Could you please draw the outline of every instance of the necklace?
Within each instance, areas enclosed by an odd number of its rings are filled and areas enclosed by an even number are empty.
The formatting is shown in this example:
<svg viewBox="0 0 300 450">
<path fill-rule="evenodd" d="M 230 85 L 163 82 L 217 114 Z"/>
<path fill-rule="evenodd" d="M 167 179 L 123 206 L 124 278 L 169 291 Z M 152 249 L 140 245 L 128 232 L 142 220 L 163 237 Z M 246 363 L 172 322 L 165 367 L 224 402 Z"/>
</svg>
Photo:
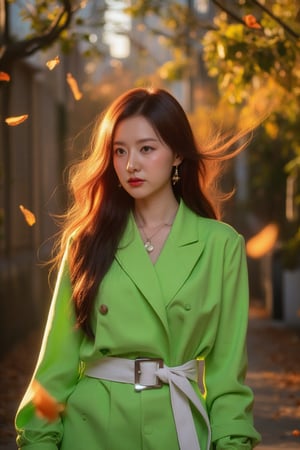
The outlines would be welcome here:
<svg viewBox="0 0 300 450">
<path fill-rule="evenodd" d="M 153 245 L 152 239 L 165 227 L 171 227 L 175 218 L 177 212 L 177 208 L 172 218 L 170 223 L 163 223 L 159 225 L 156 227 L 154 232 L 149 236 L 147 236 L 144 230 L 145 226 L 146 225 L 138 225 L 142 235 L 144 244 L 144 247 L 148 253 L 152 253 L 155 248 L 154 243 Z M 141 222 L 140 219 L 139 222 Z"/>
<path fill-rule="evenodd" d="M 153 237 L 161 230 L 166 226 L 172 226 L 164 223 L 159 226 L 158 226 L 156 230 L 152 235 L 148 237 L 145 233 L 142 226 L 140 228 L 145 240 L 144 242 L 144 246 L 147 252 L 150 253 L 154 250 L 155 247 L 154 246 L 152 242 Z"/>
</svg>

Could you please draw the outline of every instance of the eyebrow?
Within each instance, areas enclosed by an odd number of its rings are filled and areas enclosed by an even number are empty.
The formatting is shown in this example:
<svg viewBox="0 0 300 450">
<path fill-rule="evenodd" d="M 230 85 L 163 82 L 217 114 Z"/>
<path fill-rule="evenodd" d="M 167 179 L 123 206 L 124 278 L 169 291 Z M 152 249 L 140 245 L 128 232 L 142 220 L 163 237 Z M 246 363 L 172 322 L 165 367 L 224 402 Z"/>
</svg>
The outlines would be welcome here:
<svg viewBox="0 0 300 450">
<path fill-rule="evenodd" d="M 149 137 L 150 138 L 143 138 L 136 141 L 139 145 L 140 144 L 148 142 L 158 142 L 158 139 L 157 138 L 153 138 Z M 115 141 L 114 140 L 113 145 L 125 145 L 126 143 L 122 141 Z"/>
</svg>

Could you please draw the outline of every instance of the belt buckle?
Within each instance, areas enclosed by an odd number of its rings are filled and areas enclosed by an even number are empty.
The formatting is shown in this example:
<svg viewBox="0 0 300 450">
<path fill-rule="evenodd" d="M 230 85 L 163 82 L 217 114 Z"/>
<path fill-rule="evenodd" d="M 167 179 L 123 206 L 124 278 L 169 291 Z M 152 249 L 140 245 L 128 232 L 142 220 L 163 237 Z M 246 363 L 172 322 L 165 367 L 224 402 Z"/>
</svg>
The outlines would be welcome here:
<svg viewBox="0 0 300 450">
<path fill-rule="evenodd" d="M 163 359 L 159 358 L 136 358 L 135 360 L 134 371 L 134 388 L 136 392 L 139 392 L 144 390 L 161 388 L 163 384 L 161 380 L 156 376 L 156 383 L 154 384 L 148 385 L 144 385 L 140 383 L 140 380 L 142 372 L 141 365 L 145 363 L 146 364 L 150 362 L 154 362 L 157 363 L 157 367 L 162 369 L 164 364 Z"/>
</svg>

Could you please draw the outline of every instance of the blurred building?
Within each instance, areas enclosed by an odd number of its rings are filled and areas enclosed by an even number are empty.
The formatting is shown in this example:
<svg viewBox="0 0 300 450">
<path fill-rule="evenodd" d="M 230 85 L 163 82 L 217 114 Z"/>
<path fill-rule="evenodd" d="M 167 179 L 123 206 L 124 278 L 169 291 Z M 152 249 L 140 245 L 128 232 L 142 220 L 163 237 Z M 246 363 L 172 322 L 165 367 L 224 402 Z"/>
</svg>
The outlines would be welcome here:
<svg viewBox="0 0 300 450">
<path fill-rule="evenodd" d="M 67 114 L 75 102 L 66 80 L 66 74 L 70 72 L 80 81 L 82 72 L 82 59 L 77 48 L 67 56 L 61 56 L 60 64 L 51 72 L 45 63 L 60 53 L 58 47 L 54 46 L 48 51 L 35 53 L 32 57 L 21 60 L 14 64 L 10 73 L 11 81 L 5 85 L 2 83 L 0 94 L 1 121 L 0 134 L 0 206 L 1 210 L 0 229 L 0 321 L 1 337 L 0 354 L 4 353 L 7 347 L 24 335 L 43 319 L 48 308 L 50 295 L 48 283 L 48 269 L 43 267 L 43 262 L 49 261 L 52 245 L 50 238 L 57 230 L 55 222 L 51 216 L 62 212 L 64 202 L 63 173 L 66 163 Z M 16 4 L 11 4 L 11 30 L 15 37 L 24 37 L 28 31 L 25 23 L 20 20 Z M 28 113 L 28 119 L 18 126 L 8 127 L 4 121 L 6 117 L 18 116 Z M 37 222 L 31 228 L 26 222 L 20 210 L 19 204 L 33 212 Z"/>
</svg>

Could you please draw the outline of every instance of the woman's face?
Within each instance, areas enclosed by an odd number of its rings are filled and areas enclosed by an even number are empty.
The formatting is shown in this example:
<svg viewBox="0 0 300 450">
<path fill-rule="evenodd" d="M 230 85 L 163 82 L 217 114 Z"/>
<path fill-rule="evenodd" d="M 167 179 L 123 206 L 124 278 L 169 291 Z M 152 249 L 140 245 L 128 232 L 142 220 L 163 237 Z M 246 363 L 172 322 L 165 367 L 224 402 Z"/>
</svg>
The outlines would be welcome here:
<svg viewBox="0 0 300 450">
<path fill-rule="evenodd" d="M 172 193 L 171 179 L 172 167 L 181 163 L 181 158 L 176 156 L 172 151 L 161 139 L 147 119 L 142 116 L 134 116 L 120 122 L 116 128 L 113 143 L 113 162 L 115 171 L 122 186 L 128 193 L 132 197 L 137 200 L 144 200 L 163 195 Z"/>
</svg>

